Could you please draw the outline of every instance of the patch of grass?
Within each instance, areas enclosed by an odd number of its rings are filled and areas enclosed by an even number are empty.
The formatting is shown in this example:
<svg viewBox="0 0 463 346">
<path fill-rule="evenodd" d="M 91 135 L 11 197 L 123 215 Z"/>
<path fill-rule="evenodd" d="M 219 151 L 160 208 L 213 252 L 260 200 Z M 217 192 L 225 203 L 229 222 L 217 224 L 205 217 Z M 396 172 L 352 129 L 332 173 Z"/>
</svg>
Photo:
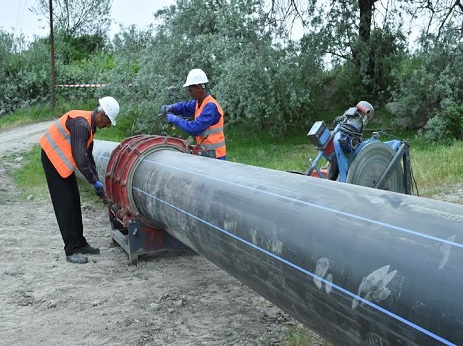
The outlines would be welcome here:
<svg viewBox="0 0 463 346">
<path fill-rule="evenodd" d="M 0 117 L 0 130 L 2 130 L 17 126 L 29 124 L 58 118 L 70 110 L 94 110 L 98 105 L 98 100 L 95 98 L 75 98 L 71 99 L 63 96 L 57 96 L 56 105 L 53 110 L 49 102 L 34 105 L 27 108 L 17 108 L 14 112 L 6 114 Z M 132 120 L 128 117 L 118 117 L 118 131 L 129 131 L 132 127 Z M 124 134 L 123 138 L 128 135 Z"/>
<path fill-rule="evenodd" d="M 286 338 L 285 343 L 286 346 L 306 346 L 310 345 L 325 346 L 329 346 L 332 344 L 322 338 L 312 331 L 301 324 L 298 324 L 290 329 Z"/>
<path fill-rule="evenodd" d="M 303 130 L 299 133 L 289 134 L 282 136 L 275 137 L 267 132 L 253 132 L 243 127 L 236 127 L 226 132 L 227 148 L 227 160 L 255 166 L 288 171 L 306 171 L 309 165 L 309 158 L 315 158 L 317 153 L 306 137 L 307 130 Z"/>
<path fill-rule="evenodd" d="M 42 105 L 38 105 L 31 107 L 27 109 L 19 109 L 14 112 L 10 114 L 5 115 L 0 118 L 0 131 L 10 128 L 18 126 L 25 125 L 47 120 L 53 119 L 54 115 L 54 112 L 52 112 L 51 107 L 47 104 Z"/>
<path fill-rule="evenodd" d="M 21 168 L 13 172 L 12 175 L 17 185 L 20 189 L 21 195 L 24 198 L 32 194 L 35 198 L 42 199 L 48 197 L 48 189 L 40 158 L 40 146 L 36 145 L 32 150 L 21 153 L 22 160 L 23 164 Z"/>
<path fill-rule="evenodd" d="M 3 130 L 18 126 L 30 124 L 59 118 L 63 114 L 72 109 L 84 109 L 93 110 L 97 105 L 94 100 L 77 101 L 72 105 L 66 100 L 58 100 L 54 109 L 52 109 L 49 103 L 40 104 L 32 106 L 26 109 L 18 109 L 11 113 L 0 117 L 0 131 Z"/>
<path fill-rule="evenodd" d="M 435 191 L 437 187 L 452 184 L 461 183 L 463 174 L 463 161 L 461 157 L 463 153 L 463 141 L 456 142 L 450 146 L 434 144 L 421 140 L 417 140 L 412 143 L 417 144 L 411 146 L 410 154 L 413 173 L 418 185 L 420 191 L 420 195 L 425 196 L 432 195 Z"/>
<path fill-rule="evenodd" d="M 127 117 L 117 117 L 117 125 L 106 129 L 99 129 L 95 135 L 95 139 L 100 140 L 119 142 L 128 137 L 129 137 L 129 130 L 132 126 L 133 120 Z"/>
</svg>

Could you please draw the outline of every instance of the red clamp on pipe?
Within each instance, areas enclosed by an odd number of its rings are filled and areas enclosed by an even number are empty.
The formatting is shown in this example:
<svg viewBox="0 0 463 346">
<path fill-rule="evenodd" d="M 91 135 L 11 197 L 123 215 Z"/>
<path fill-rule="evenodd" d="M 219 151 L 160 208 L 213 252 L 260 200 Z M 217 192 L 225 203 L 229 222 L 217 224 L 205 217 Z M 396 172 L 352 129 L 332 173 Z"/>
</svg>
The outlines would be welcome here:
<svg viewBox="0 0 463 346">
<path fill-rule="evenodd" d="M 144 157 L 153 152 L 159 150 L 174 150 L 189 153 L 187 143 L 181 138 L 153 135 L 138 135 L 127 138 L 120 143 L 113 151 L 107 166 L 105 180 L 106 192 L 111 206 L 110 211 L 114 216 L 124 227 L 128 227 L 130 219 L 141 217 L 133 201 L 132 192 L 132 182 L 133 174 L 138 164 L 142 161 Z M 145 220 L 141 220 L 147 224 Z"/>
</svg>

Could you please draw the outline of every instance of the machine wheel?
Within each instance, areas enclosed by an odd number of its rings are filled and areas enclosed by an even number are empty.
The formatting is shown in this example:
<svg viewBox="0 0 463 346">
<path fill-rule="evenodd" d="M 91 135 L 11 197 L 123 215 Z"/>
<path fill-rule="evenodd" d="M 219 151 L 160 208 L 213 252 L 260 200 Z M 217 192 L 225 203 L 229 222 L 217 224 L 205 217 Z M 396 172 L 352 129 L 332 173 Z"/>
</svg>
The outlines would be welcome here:
<svg viewBox="0 0 463 346">
<path fill-rule="evenodd" d="M 365 145 L 355 157 L 349 168 L 346 181 L 349 183 L 373 188 L 393 158 L 395 154 L 394 150 L 386 144 L 382 142 L 373 142 Z M 382 190 L 385 190 L 402 193 L 404 192 L 403 181 L 403 169 L 400 163 L 398 163 L 392 168 L 392 172 L 389 178 L 385 183 Z"/>
</svg>

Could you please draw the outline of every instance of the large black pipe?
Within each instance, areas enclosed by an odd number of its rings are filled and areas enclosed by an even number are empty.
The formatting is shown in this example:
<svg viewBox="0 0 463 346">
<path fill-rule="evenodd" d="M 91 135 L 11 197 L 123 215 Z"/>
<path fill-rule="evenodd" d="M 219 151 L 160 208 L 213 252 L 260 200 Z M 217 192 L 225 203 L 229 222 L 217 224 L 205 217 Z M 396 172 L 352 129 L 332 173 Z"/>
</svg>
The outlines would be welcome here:
<svg viewBox="0 0 463 346">
<path fill-rule="evenodd" d="M 463 277 L 461 273 L 463 266 L 463 206 L 407 195 L 208 158 L 167 150 L 160 150 L 146 156 L 133 169 L 130 189 L 136 210 L 154 226 L 161 227 L 182 242 L 333 343 L 341 345 L 463 345 Z M 112 150 L 119 144 L 95 140 L 94 152 L 100 176 L 104 176 Z"/>
</svg>

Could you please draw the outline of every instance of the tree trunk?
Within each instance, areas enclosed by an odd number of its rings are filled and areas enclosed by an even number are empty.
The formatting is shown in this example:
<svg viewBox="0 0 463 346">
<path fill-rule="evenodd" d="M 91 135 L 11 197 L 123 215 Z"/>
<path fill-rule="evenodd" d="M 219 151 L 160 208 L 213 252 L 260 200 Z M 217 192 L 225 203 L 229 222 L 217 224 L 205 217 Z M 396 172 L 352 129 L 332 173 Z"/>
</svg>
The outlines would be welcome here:
<svg viewBox="0 0 463 346">
<path fill-rule="evenodd" d="M 371 32 L 373 9 L 374 3 L 379 0 L 358 0 L 359 10 L 359 40 L 365 43 L 368 48 Z M 365 74 L 372 79 L 374 79 L 375 69 L 375 63 L 372 54 L 368 51 L 359 51 L 359 47 L 354 46 L 353 51 L 353 59 L 360 71 L 362 70 L 361 65 L 365 63 L 367 67 L 364 73 Z M 365 54 L 368 54 L 368 57 L 364 57 Z M 369 89 L 368 92 L 372 92 Z"/>
</svg>

